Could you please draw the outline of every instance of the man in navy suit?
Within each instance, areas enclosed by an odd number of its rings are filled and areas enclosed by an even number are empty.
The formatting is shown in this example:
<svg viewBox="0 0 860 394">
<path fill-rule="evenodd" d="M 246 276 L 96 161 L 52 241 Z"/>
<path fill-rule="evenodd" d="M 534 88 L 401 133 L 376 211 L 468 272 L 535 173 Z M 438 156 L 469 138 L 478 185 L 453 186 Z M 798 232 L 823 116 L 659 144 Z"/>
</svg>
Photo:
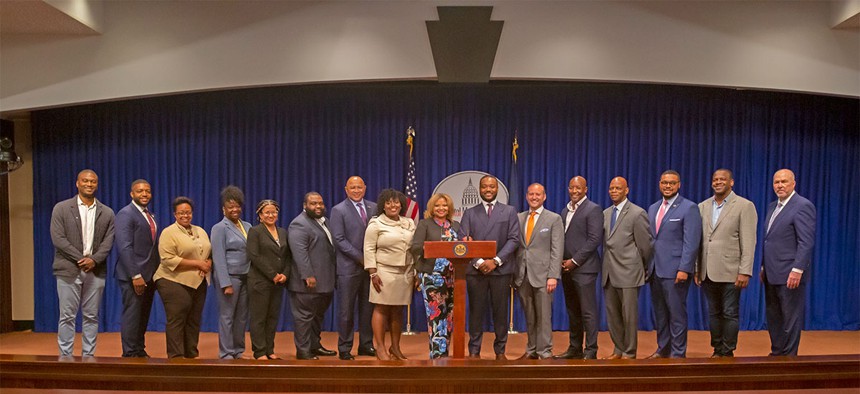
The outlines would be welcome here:
<svg viewBox="0 0 860 394">
<path fill-rule="evenodd" d="M 145 180 L 139 179 L 132 182 L 130 195 L 133 201 L 117 213 L 115 221 L 115 242 L 118 252 L 118 258 L 114 275 L 118 282 L 122 294 L 123 310 L 121 321 L 122 357 L 148 357 L 145 348 L 145 336 L 155 291 L 152 277 L 160 262 L 157 241 L 157 226 L 154 218 L 148 207 L 152 194 L 150 184 Z"/>
<path fill-rule="evenodd" d="M 332 236 L 325 219 L 325 206 L 322 196 L 316 192 L 310 192 L 305 195 L 303 205 L 304 210 L 289 225 L 288 238 L 294 261 L 288 281 L 291 309 L 294 319 L 294 339 L 297 359 L 318 359 L 318 356 L 334 356 L 336 352 L 323 347 L 320 342 L 320 336 L 324 315 L 331 302 L 335 284 L 336 259 Z"/>
<path fill-rule="evenodd" d="M 562 264 L 562 282 L 569 321 L 569 346 L 567 351 L 554 357 L 562 359 L 596 359 L 598 347 L 597 340 L 599 321 L 596 292 L 596 281 L 601 265 L 597 249 L 603 240 L 603 215 L 601 207 L 587 198 L 587 180 L 581 176 L 575 176 L 569 182 L 568 190 L 570 201 L 561 212 L 564 228 L 564 254 Z M 583 350 L 583 339 L 585 339 L 585 345 Z"/>
<path fill-rule="evenodd" d="M 376 210 L 376 204 L 365 199 L 366 186 L 362 178 L 353 176 L 348 179 L 345 188 L 347 198 L 332 208 L 329 228 L 334 239 L 337 259 L 336 279 L 338 292 L 338 346 L 339 358 L 345 360 L 355 359 L 351 354 L 354 338 L 354 318 L 357 303 L 359 339 L 358 355 L 375 356 L 371 323 L 373 307 L 369 300 L 370 279 L 364 268 L 363 245 L 365 232 L 369 218 Z"/>
<path fill-rule="evenodd" d="M 661 174 L 659 187 L 663 198 L 649 207 L 649 220 L 655 225 L 651 226 L 653 242 L 653 255 L 648 273 L 653 303 L 658 346 L 657 351 L 647 358 L 686 358 L 687 336 L 687 318 L 686 301 L 690 283 L 694 279 L 689 276 L 694 273 L 702 232 L 702 223 L 697 204 L 679 195 L 681 183 L 680 175 L 675 170 L 668 170 Z"/>
<path fill-rule="evenodd" d="M 495 359 L 505 360 L 507 333 L 509 291 L 512 281 L 512 276 L 516 268 L 516 252 L 520 238 L 519 222 L 515 208 L 497 201 L 498 181 L 494 176 L 486 175 L 479 180 L 479 192 L 483 202 L 465 211 L 461 221 L 461 231 L 468 240 L 496 241 L 496 255 L 491 259 L 475 259 L 467 269 L 467 285 L 469 309 L 469 358 L 480 358 L 484 321 L 487 309 L 491 307 L 495 338 L 494 343 Z"/>
<path fill-rule="evenodd" d="M 781 169 L 773 175 L 773 189 L 779 200 L 771 203 L 768 207 L 764 222 L 766 226 L 762 254 L 762 268 L 760 277 L 765 286 L 766 308 L 766 319 L 772 345 L 771 356 L 797 355 L 803 323 L 806 298 L 805 294 L 815 239 L 816 209 L 810 201 L 795 192 L 795 174 L 787 169 Z"/>
</svg>

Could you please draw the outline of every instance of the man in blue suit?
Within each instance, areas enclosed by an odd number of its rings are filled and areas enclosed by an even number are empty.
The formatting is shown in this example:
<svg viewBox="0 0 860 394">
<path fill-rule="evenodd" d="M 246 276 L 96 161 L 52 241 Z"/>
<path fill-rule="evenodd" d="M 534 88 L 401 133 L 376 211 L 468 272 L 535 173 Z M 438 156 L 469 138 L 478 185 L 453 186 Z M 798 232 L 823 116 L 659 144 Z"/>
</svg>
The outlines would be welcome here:
<svg viewBox="0 0 860 394">
<path fill-rule="evenodd" d="M 773 175 L 773 189 L 779 200 L 771 203 L 768 207 L 764 222 L 766 226 L 762 254 L 762 268 L 760 277 L 765 286 L 767 324 L 772 345 L 771 356 L 789 355 L 793 356 L 797 355 L 803 323 L 806 299 L 805 294 L 815 239 L 816 209 L 810 201 L 795 192 L 795 174 L 787 169 L 781 169 Z"/>
<path fill-rule="evenodd" d="M 325 312 L 330 305 L 335 285 L 336 258 L 332 235 L 326 223 L 324 200 L 318 192 L 309 192 L 304 196 L 303 211 L 289 225 L 288 238 L 294 261 L 288 281 L 291 309 L 294 319 L 294 339 L 297 359 L 316 360 L 320 356 L 334 356 L 336 352 L 323 347 L 319 340 Z"/>
<path fill-rule="evenodd" d="M 332 208 L 329 227 L 334 239 L 337 259 L 336 275 L 338 316 L 338 345 L 339 359 L 350 360 L 354 359 L 351 353 L 354 340 L 354 318 L 357 303 L 359 339 L 358 355 L 375 356 L 371 323 L 373 307 L 369 300 L 370 279 L 364 268 L 363 246 L 365 232 L 369 218 L 376 210 L 376 204 L 365 199 L 366 186 L 362 178 L 353 176 L 348 179 L 345 188 L 347 198 Z"/>
<path fill-rule="evenodd" d="M 461 221 L 461 230 L 466 240 L 475 240 L 496 241 L 496 255 L 491 259 L 475 259 L 467 269 L 467 284 L 469 311 L 469 358 L 480 358 L 484 321 L 487 309 L 491 307 L 495 338 L 494 342 L 495 360 L 505 360 L 507 332 L 509 290 L 512 282 L 512 276 L 516 268 L 516 252 L 520 238 L 519 222 L 515 208 L 497 201 L 498 181 L 494 176 L 486 175 L 479 180 L 479 192 L 483 202 L 465 211 Z"/>
<path fill-rule="evenodd" d="M 675 170 L 666 170 L 660 177 L 660 190 L 663 198 L 649 207 L 649 220 L 655 225 L 651 226 L 653 242 L 653 254 L 648 274 L 651 290 L 658 346 L 657 351 L 647 358 L 682 358 L 686 357 L 687 337 L 687 316 L 686 303 L 690 282 L 694 279 L 689 276 L 694 273 L 702 232 L 702 222 L 697 204 L 680 196 L 679 191 L 681 183 L 680 175 Z"/>
<path fill-rule="evenodd" d="M 152 277 L 160 262 L 157 241 L 157 226 L 154 218 L 148 207 L 152 194 L 150 185 L 147 180 L 139 179 L 132 182 L 130 195 L 133 201 L 117 213 L 115 220 L 115 244 L 119 254 L 114 275 L 118 281 L 122 296 L 123 310 L 121 321 L 122 357 L 148 357 L 145 348 L 145 335 L 150 315 L 155 289 Z"/>
<path fill-rule="evenodd" d="M 568 190 L 570 201 L 561 212 L 564 228 L 564 254 L 562 264 L 562 282 L 569 321 L 569 346 L 567 351 L 554 357 L 564 359 L 596 359 L 598 347 L 597 341 L 599 318 L 596 291 L 596 283 L 601 264 L 597 249 L 603 240 L 603 211 L 601 207 L 587 198 L 587 180 L 581 176 L 575 176 L 569 182 Z"/>
</svg>

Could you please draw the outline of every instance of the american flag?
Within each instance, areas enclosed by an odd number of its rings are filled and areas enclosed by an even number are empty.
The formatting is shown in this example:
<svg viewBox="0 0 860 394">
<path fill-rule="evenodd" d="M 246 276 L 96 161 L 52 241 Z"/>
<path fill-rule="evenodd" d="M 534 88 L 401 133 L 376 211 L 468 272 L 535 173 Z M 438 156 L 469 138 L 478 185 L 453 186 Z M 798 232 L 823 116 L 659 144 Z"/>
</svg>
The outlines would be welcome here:
<svg viewBox="0 0 860 394">
<path fill-rule="evenodd" d="M 404 216 L 411 218 L 416 224 L 419 219 L 420 209 L 417 200 L 417 181 L 415 173 L 415 154 L 414 147 L 416 134 L 414 128 L 410 126 L 406 132 L 407 135 L 406 144 L 408 148 L 408 159 L 407 168 L 404 185 L 404 193 L 407 198 L 407 204 Z"/>
</svg>

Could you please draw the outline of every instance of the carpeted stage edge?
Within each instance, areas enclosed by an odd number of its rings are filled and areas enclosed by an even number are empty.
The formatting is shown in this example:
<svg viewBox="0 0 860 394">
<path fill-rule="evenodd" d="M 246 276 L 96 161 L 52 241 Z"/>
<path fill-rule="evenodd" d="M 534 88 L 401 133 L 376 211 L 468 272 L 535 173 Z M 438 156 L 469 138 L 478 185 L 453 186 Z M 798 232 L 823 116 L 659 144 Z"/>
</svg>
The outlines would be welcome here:
<svg viewBox="0 0 860 394">
<path fill-rule="evenodd" d="M 483 360 L 426 360 L 426 334 L 404 337 L 403 349 L 410 360 L 398 362 L 380 362 L 368 357 L 359 357 L 353 361 L 341 361 L 332 356 L 316 361 L 300 361 L 293 358 L 290 333 L 279 333 L 275 348 L 285 360 L 263 362 L 252 360 L 217 360 L 210 356 L 217 353 L 217 334 L 203 333 L 201 337 L 201 360 L 168 360 L 163 358 L 163 333 L 147 333 L 148 347 L 154 359 L 124 359 L 116 357 L 119 339 L 116 333 L 100 334 L 98 357 L 61 359 L 56 356 L 56 335 L 48 333 L 14 333 L 0 335 L 0 389 L 65 390 L 89 390 L 229 392 L 386 392 L 393 393 L 518 392 L 629 392 L 775 390 L 860 389 L 860 332 L 804 332 L 800 357 L 767 357 L 767 332 L 742 332 L 738 357 L 730 359 L 709 359 L 707 332 L 691 331 L 688 358 L 681 360 L 546 360 L 502 361 L 488 360 L 493 334 L 485 335 Z M 508 358 L 516 358 L 524 350 L 525 334 L 512 334 L 509 339 Z M 640 357 L 645 357 L 654 347 L 653 332 L 640 332 Z M 557 332 L 554 336 L 556 353 L 563 352 L 567 344 L 566 333 Z M 607 333 L 600 333 L 600 357 L 608 354 L 611 348 Z M 323 346 L 336 349 L 336 333 L 324 333 Z"/>
</svg>

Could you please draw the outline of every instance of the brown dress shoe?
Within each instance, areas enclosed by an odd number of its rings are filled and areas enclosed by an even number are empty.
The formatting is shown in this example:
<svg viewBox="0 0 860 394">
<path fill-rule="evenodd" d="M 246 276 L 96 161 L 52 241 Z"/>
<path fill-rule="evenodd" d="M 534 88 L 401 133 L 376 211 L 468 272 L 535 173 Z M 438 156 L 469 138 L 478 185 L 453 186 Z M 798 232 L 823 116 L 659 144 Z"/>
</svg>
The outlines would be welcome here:
<svg viewBox="0 0 860 394">
<path fill-rule="evenodd" d="M 616 354 L 614 353 L 610 355 L 601 359 L 606 360 L 613 360 L 620 359 L 623 357 L 619 354 Z"/>
<path fill-rule="evenodd" d="M 634 359 L 637 357 L 633 356 L 621 356 L 621 359 Z"/>
<path fill-rule="evenodd" d="M 524 353 L 524 354 L 516 359 L 517 360 L 536 359 L 538 359 L 539 358 L 537 354 L 531 353 Z"/>
<path fill-rule="evenodd" d="M 480 354 L 478 354 L 470 353 L 468 357 L 468 358 L 473 359 L 481 359 Z"/>
<path fill-rule="evenodd" d="M 506 358 L 505 354 L 496 354 L 495 359 L 496 360 L 507 360 L 507 356 Z"/>
</svg>

